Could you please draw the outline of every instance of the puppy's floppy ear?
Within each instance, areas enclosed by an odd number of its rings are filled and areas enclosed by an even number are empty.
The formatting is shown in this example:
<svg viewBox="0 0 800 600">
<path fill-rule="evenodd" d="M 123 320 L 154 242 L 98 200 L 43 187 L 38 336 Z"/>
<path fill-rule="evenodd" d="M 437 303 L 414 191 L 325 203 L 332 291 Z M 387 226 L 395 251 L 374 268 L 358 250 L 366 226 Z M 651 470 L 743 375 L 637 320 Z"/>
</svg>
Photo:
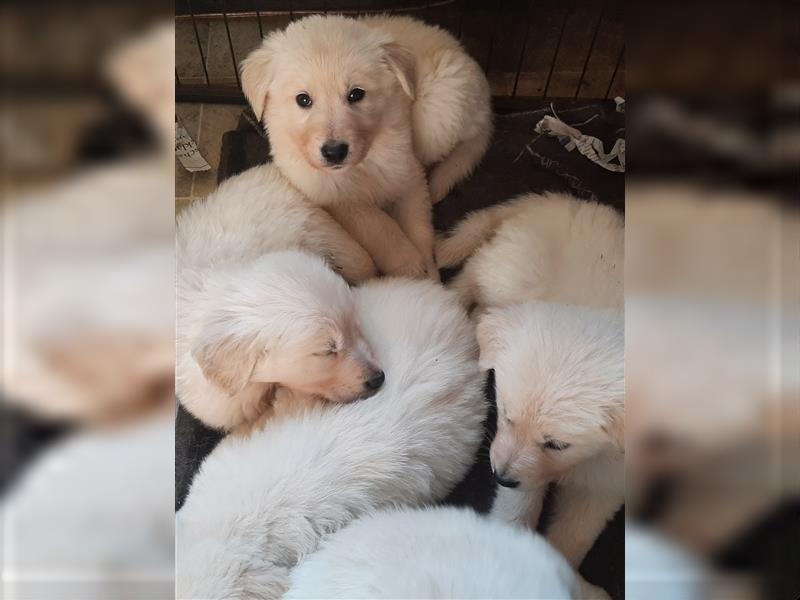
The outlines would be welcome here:
<svg viewBox="0 0 800 600">
<path fill-rule="evenodd" d="M 416 58 L 411 52 L 401 45 L 394 43 L 385 43 L 383 47 L 385 55 L 385 60 L 390 69 L 397 78 L 404 92 L 413 100 L 416 92 Z"/>
<path fill-rule="evenodd" d="M 507 321 L 502 312 L 498 310 L 489 310 L 480 317 L 476 330 L 476 333 L 480 351 L 479 364 L 481 368 L 486 370 L 495 368 L 495 363 L 498 351 L 500 347 L 504 328 Z"/>
<path fill-rule="evenodd" d="M 240 73 L 240 78 L 242 89 L 258 120 L 262 119 L 266 106 L 268 91 L 272 78 L 272 52 L 265 44 L 251 53 L 241 64 Z"/>
<path fill-rule="evenodd" d="M 192 355 L 200 367 L 205 377 L 232 396 L 242 391 L 247 385 L 262 351 L 258 347 L 254 338 L 245 338 L 233 335 L 220 324 L 215 324 L 204 328 L 192 348 Z"/>
</svg>

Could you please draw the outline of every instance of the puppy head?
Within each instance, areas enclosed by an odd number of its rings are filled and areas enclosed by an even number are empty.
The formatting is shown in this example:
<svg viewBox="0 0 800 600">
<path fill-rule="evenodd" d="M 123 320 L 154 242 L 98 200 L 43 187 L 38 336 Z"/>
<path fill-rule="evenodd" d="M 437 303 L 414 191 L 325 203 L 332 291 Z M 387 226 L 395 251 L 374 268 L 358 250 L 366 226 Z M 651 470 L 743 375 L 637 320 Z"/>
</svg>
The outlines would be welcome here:
<svg viewBox="0 0 800 600">
<path fill-rule="evenodd" d="M 243 61 L 241 71 L 242 88 L 257 117 L 265 119 L 276 160 L 289 160 L 331 173 L 356 165 L 367 155 L 375 138 L 387 125 L 387 120 L 403 114 L 402 106 L 414 98 L 415 74 L 415 58 L 409 51 L 394 43 L 387 34 L 345 17 L 317 15 L 300 20 L 267 37 L 262 45 Z"/>
<path fill-rule="evenodd" d="M 193 346 L 193 356 L 207 379 L 234 396 L 250 384 L 272 384 L 319 396 L 334 402 L 345 402 L 371 395 L 381 387 L 384 377 L 382 371 L 374 364 L 369 347 L 359 330 L 351 291 L 343 279 L 334 273 L 317 257 L 298 252 L 280 252 L 267 255 L 244 268 L 233 271 L 208 284 L 210 301 L 203 326 Z"/>
<path fill-rule="evenodd" d="M 494 368 L 498 412 L 497 433 L 490 449 L 491 464 L 499 483 L 513 487 L 535 488 L 566 475 L 577 464 L 605 450 L 614 448 L 623 451 L 624 395 L 624 337 L 622 316 L 608 312 L 571 306 L 532 302 L 506 308 L 489 310 L 480 320 L 478 330 L 482 368 Z"/>
</svg>

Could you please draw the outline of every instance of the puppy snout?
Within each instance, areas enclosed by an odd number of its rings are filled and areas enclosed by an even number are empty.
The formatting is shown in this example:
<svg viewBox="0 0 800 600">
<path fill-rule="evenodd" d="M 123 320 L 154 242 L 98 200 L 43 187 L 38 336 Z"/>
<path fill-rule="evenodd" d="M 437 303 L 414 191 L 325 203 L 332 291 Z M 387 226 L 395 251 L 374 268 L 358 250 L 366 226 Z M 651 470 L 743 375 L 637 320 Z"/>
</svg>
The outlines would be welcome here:
<svg viewBox="0 0 800 600">
<path fill-rule="evenodd" d="M 365 382 L 365 387 L 372 392 L 376 392 L 383 384 L 385 380 L 385 373 L 379 369 L 374 371 Z"/>
<path fill-rule="evenodd" d="M 349 149 L 348 144 L 339 140 L 328 140 L 322 145 L 320 150 L 321 154 L 328 164 L 336 165 L 342 164 L 347 156 Z"/>
<path fill-rule="evenodd" d="M 519 481 L 513 479 L 509 477 L 503 472 L 494 471 L 494 477 L 498 484 L 504 487 L 511 488 L 515 488 L 519 486 Z"/>
</svg>

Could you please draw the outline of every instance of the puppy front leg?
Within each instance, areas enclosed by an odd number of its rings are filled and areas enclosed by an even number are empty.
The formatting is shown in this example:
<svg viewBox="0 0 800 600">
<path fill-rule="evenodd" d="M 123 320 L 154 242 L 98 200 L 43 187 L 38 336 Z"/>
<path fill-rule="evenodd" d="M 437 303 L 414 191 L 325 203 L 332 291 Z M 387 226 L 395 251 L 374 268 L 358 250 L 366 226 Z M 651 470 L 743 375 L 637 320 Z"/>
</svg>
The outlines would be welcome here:
<svg viewBox="0 0 800 600">
<path fill-rule="evenodd" d="M 317 209 L 310 220 L 310 229 L 307 235 L 311 238 L 317 252 L 329 258 L 332 267 L 343 276 L 345 280 L 352 284 L 356 284 L 376 276 L 377 268 L 370 254 L 325 210 Z"/>
<path fill-rule="evenodd" d="M 605 526 L 622 504 L 623 499 L 614 494 L 594 494 L 590 489 L 569 486 L 558 487 L 555 503 L 554 514 L 551 523 L 546 532 L 547 539 L 561 552 L 571 565 L 577 569 Z"/>
<path fill-rule="evenodd" d="M 494 502 L 490 513 L 490 517 L 509 523 L 523 526 L 536 531 L 542 507 L 546 488 L 527 490 L 514 489 L 498 486 Z"/>
<path fill-rule="evenodd" d="M 427 184 L 420 166 L 420 174 L 409 183 L 409 188 L 395 203 L 393 207 L 393 214 L 402 229 L 422 256 L 429 274 L 432 279 L 439 281 L 439 275 L 434 256 L 435 250 L 435 235 L 432 218 L 432 208 Z"/>
<path fill-rule="evenodd" d="M 387 275 L 403 276 L 421 278 L 428 276 L 424 259 L 403 232 L 398 223 L 382 210 L 373 206 L 356 206 L 334 205 L 327 209 L 339 223 L 370 255 L 381 272 Z"/>
</svg>

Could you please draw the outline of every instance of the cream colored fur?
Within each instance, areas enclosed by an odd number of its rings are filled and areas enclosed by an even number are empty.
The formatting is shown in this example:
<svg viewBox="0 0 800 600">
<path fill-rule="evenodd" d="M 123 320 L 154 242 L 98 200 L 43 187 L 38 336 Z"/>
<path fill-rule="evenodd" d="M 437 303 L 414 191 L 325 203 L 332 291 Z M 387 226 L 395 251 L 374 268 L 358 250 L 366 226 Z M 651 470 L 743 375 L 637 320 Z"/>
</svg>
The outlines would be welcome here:
<svg viewBox="0 0 800 600">
<path fill-rule="evenodd" d="M 276 408 L 276 392 L 283 387 L 331 401 L 348 401 L 373 393 L 366 383 L 378 370 L 356 324 L 352 294 L 345 281 L 329 269 L 321 257 L 285 249 L 307 250 L 323 255 L 354 281 L 365 278 L 375 271 L 367 254 L 323 210 L 307 203 L 272 164 L 251 169 L 224 182 L 210 197 L 189 207 L 179 216 L 177 225 L 178 293 L 177 361 L 176 380 L 178 397 L 188 410 L 210 426 L 245 431 L 254 424 L 263 424 Z"/>
<path fill-rule="evenodd" d="M 242 87 L 257 116 L 263 119 L 268 129 L 274 160 L 284 174 L 312 201 L 325 207 L 369 253 L 384 274 L 439 277 L 433 257 L 434 236 L 431 215 L 431 199 L 438 200 L 473 169 L 488 145 L 491 123 L 488 84 L 479 67 L 448 33 L 409 18 L 385 17 L 358 20 L 336 16 L 313 16 L 292 23 L 284 30 L 273 33 L 242 64 Z M 321 154 L 322 144 L 331 140 L 348 144 L 349 151 L 341 164 L 330 165 Z M 360 102 L 348 102 L 349 92 L 357 87 L 365 92 Z M 300 93 L 309 95 L 311 105 L 302 109 L 295 100 Z M 425 169 L 438 163 L 431 175 L 429 190 Z"/>
<path fill-rule="evenodd" d="M 492 513 L 502 519 L 536 528 L 544 491 L 550 482 L 557 483 L 554 516 L 546 535 L 574 567 L 578 566 L 607 522 L 624 502 L 624 348 L 623 317 L 619 312 L 539 302 L 529 302 L 508 307 L 491 309 L 481 317 L 478 328 L 482 367 L 495 369 L 498 412 L 498 430 L 489 452 L 493 470 L 505 483 L 519 483 L 517 488 L 500 487 Z"/>
<path fill-rule="evenodd" d="M 624 219 L 612 208 L 563 194 L 542 194 L 528 194 L 507 202 L 469 215 L 448 235 L 437 241 L 437 261 L 442 268 L 454 266 L 467 259 L 463 269 L 450 284 L 458 293 L 467 307 L 474 304 L 483 309 L 493 306 L 504 306 L 533 299 L 621 309 L 623 305 Z"/>
<path fill-rule="evenodd" d="M 318 550 L 307 557 L 292 573 L 292 586 L 284 598 L 461 598 L 550 598 L 554 599 L 607 598 L 606 594 L 583 583 L 563 558 L 537 534 L 485 518 L 470 510 L 451 507 L 438 507 L 420 510 L 400 509 L 378 512 L 361 518 L 327 539 Z"/>
<path fill-rule="evenodd" d="M 185 503 L 176 516 L 177 598 L 188 599 L 226 598 L 247 600 L 279 598 L 288 588 L 290 570 L 307 554 L 314 551 L 325 534 L 334 532 L 357 517 L 376 510 L 401 505 L 420 506 L 440 500 L 459 482 L 472 464 L 482 437 L 486 408 L 473 328 L 454 295 L 433 282 L 383 279 L 354 290 L 360 323 L 378 362 L 386 367 L 386 383 L 374 397 L 350 404 L 318 406 L 298 417 L 278 421 L 246 438 L 230 435 L 214 449 L 195 478 Z"/>
</svg>

